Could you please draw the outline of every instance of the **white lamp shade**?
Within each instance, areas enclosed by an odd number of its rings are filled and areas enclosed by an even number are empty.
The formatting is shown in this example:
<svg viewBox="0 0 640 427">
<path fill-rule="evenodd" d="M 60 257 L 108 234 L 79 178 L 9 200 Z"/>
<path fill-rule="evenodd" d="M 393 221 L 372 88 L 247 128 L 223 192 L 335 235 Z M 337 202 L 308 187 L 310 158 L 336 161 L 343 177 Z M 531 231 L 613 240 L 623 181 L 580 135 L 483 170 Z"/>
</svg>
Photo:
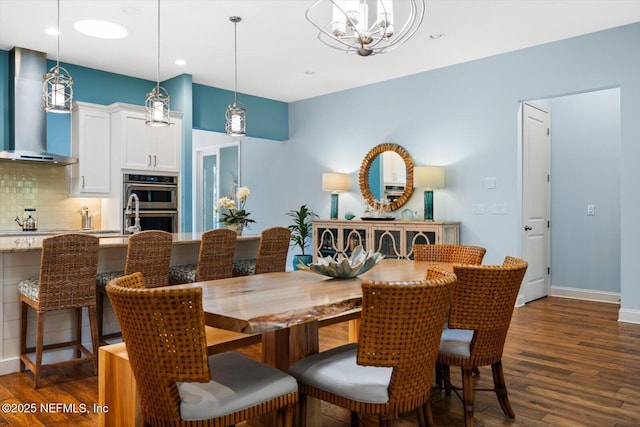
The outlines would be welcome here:
<svg viewBox="0 0 640 427">
<path fill-rule="evenodd" d="M 445 171 L 443 166 L 426 166 L 422 167 L 414 167 L 414 187 L 419 188 L 443 188 L 445 185 Z"/>
<path fill-rule="evenodd" d="M 349 175 L 344 173 L 323 173 L 322 178 L 322 190 L 335 192 L 348 191 L 350 188 Z"/>
</svg>

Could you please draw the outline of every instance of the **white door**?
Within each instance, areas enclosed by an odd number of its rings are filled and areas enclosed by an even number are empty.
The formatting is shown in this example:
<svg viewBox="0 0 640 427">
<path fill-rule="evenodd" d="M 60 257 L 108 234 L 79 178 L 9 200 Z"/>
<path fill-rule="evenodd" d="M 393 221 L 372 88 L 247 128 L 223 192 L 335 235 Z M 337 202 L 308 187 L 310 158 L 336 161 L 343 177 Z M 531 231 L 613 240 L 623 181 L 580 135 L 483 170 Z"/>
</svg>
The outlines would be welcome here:
<svg viewBox="0 0 640 427">
<path fill-rule="evenodd" d="M 549 112 L 531 104 L 523 103 L 522 115 L 523 191 L 523 256 L 529 265 L 522 286 L 521 292 L 525 303 L 548 295 L 550 286 L 550 139 Z"/>
</svg>

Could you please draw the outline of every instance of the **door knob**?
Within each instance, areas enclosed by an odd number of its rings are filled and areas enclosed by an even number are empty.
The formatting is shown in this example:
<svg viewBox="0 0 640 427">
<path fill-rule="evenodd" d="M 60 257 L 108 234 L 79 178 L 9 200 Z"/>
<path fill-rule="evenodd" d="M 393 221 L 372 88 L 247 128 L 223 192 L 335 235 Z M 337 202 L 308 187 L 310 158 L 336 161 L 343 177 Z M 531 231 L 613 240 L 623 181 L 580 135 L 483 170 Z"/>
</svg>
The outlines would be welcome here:
<svg viewBox="0 0 640 427">
<path fill-rule="evenodd" d="M 527 225 L 527 226 L 524 227 L 524 230 L 527 231 L 531 231 L 532 229 L 532 227 L 531 227 Z"/>
</svg>

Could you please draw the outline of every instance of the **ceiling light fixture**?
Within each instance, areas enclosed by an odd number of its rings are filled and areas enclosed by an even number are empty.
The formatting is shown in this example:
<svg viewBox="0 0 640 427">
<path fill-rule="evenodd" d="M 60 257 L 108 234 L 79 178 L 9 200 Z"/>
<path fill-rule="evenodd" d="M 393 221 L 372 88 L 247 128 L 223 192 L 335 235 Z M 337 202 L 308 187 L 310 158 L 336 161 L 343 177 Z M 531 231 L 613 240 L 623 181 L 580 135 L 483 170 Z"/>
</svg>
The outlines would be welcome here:
<svg viewBox="0 0 640 427">
<path fill-rule="evenodd" d="M 60 0 L 57 0 L 57 28 L 58 32 L 57 41 L 57 46 L 56 65 L 49 70 L 43 77 L 43 107 L 47 112 L 62 113 L 70 113 L 72 108 L 73 94 L 73 80 L 68 71 L 59 65 L 59 52 L 60 4 Z"/>
<path fill-rule="evenodd" d="M 157 81 L 156 85 L 151 92 L 147 94 L 145 103 L 146 109 L 146 124 L 153 126 L 168 126 L 170 123 L 170 97 L 165 89 L 160 86 L 160 0 L 158 0 L 157 13 Z"/>
<path fill-rule="evenodd" d="M 232 16 L 228 19 L 234 23 L 234 50 L 235 72 L 234 100 L 232 104 L 227 107 L 225 116 L 226 118 L 226 122 L 225 127 L 227 135 L 234 136 L 246 136 L 246 108 L 237 102 L 237 23 L 243 19 L 237 16 Z"/>
<path fill-rule="evenodd" d="M 319 30 L 318 39 L 330 47 L 348 52 L 356 52 L 361 56 L 367 56 L 391 51 L 403 44 L 417 31 L 423 21 L 425 8 L 425 0 L 316 0 L 306 11 L 306 19 Z M 328 14 L 327 7 L 331 7 L 331 20 L 323 25 L 315 22 L 323 22 Z M 401 26 L 395 24 L 397 17 L 405 18 Z"/>
<path fill-rule="evenodd" d="M 117 39 L 126 37 L 128 35 L 128 31 L 123 26 L 108 21 L 98 20 L 82 20 L 74 23 L 74 28 L 79 32 L 92 37 L 104 39 Z"/>
</svg>

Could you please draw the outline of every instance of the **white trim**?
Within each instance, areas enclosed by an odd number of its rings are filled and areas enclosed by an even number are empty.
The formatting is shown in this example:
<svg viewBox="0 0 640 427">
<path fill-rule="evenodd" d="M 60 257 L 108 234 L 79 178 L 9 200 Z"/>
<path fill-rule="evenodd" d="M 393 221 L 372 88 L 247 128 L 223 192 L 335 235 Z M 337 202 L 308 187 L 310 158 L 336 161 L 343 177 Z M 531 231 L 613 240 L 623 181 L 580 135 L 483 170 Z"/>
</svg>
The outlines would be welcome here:
<svg viewBox="0 0 640 427">
<path fill-rule="evenodd" d="M 570 287 L 558 286 L 551 286 L 550 293 L 551 296 L 593 301 L 620 304 L 620 293 L 614 292 L 595 290 L 590 290 Z"/>
<path fill-rule="evenodd" d="M 13 357 L 9 358 L 0 361 L 0 375 L 5 375 L 18 372 L 20 371 L 20 357 Z"/>
<path fill-rule="evenodd" d="M 621 322 L 640 324 L 640 310 L 630 309 L 620 309 L 619 314 L 618 321 Z"/>
</svg>

